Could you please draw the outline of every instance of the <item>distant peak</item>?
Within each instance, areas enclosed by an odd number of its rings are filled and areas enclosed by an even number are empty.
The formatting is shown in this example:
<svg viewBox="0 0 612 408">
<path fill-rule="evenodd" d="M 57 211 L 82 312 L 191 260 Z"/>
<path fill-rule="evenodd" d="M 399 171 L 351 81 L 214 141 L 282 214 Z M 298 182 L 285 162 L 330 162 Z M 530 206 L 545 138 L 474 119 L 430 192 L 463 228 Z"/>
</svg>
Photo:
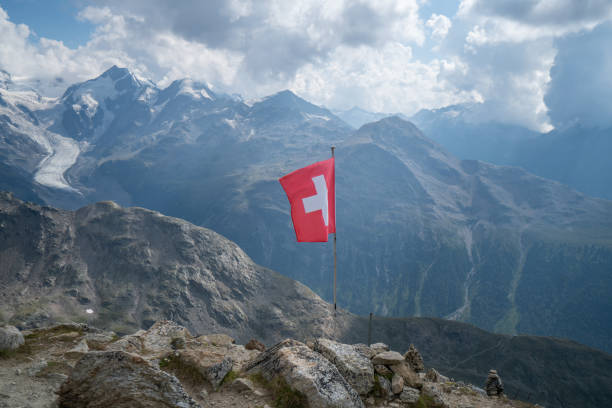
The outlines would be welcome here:
<svg viewBox="0 0 612 408">
<path fill-rule="evenodd" d="M 114 81 L 116 81 L 126 76 L 127 75 L 131 75 L 131 72 L 126 68 L 120 68 L 115 65 L 113 65 L 113 66 L 104 72 L 100 77 L 109 77 Z"/>
</svg>

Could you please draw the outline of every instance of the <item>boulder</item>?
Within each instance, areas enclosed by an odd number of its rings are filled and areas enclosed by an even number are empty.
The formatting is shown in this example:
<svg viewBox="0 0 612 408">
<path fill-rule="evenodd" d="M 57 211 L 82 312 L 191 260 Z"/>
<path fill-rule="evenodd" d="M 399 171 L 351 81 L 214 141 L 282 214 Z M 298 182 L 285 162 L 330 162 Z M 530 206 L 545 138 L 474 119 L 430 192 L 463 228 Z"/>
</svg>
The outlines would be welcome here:
<svg viewBox="0 0 612 408">
<path fill-rule="evenodd" d="M 390 369 L 396 374 L 400 376 L 404 379 L 406 385 L 415 388 L 421 388 L 423 383 L 421 379 L 408 363 L 405 361 L 399 364 L 390 365 Z"/>
<path fill-rule="evenodd" d="M 0 328 L 0 351 L 6 351 L 15 350 L 24 343 L 24 338 L 21 332 L 16 327 L 12 326 L 5 326 Z"/>
<path fill-rule="evenodd" d="M 365 344 L 359 344 L 354 344 L 353 346 L 356 350 L 364 355 L 370 359 L 372 359 L 377 353 Z"/>
<path fill-rule="evenodd" d="M 399 396 L 399 399 L 403 402 L 407 404 L 416 404 L 420 397 L 420 393 L 417 389 L 405 386 Z"/>
<path fill-rule="evenodd" d="M 404 378 L 397 374 L 394 374 L 392 378 L 391 385 L 391 387 L 393 394 L 399 394 L 403 391 L 404 385 Z"/>
<path fill-rule="evenodd" d="M 433 408 L 448 408 L 449 406 L 444 401 L 440 392 L 434 385 L 430 384 L 425 384 L 422 389 L 421 392 L 429 397 L 431 401 L 429 406 Z"/>
<path fill-rule="evenodd" d="M 377 376 L 381 391 L 382 391 L 382 395 L 380 395 L 380 397 L 387 398 L 389 398 L 393 396 L 392 385 L 390 381 L 386 378 L 382 376 Z"/>
<path fill-rule="evenodd" d="M 374 343 L 369 346 L 370 349 L 376 354 L 386 351 L 389 351 L 389 346 L 383 343 Z"/>
<path fill-rule="evenodd" d="M 245 346 L 246 349 L 249 350 L 257 350 L 262 352 L 265 351 L 265 345 L 257 340 L 255 339 L 251 339 Z"/>
<path fill-rule="evenodd" d="M 125 336 L 121 339 L 109 345 L 106 349 L 112 351 L 121 351 L 137 353 L 148 359 L 156 359 L 163 358 L 175 349 L 178 342 L 185 344 L 187 341 L 192 340 L 192 336 L 186 328 L 168 320 L 162 320 L 157 322 L 146 331 L 140 330 L 131 335 Z"/>
<path fill-rule="evenodd" d="M 94 351 L 88 353 L 78 361 L 66 382 L 62 384 L 58 392 L 58 405 L 65 408 L 101 408 L 105 407 L 124 408 L 167 408 L 172 407 L 191 408 L 200 407 L 196 402 L 192 400 L 175 377 L 152 366 L 142 357 L 121 351 Z"/>
<path fill-rule="evenodd" d="M 233 369 L 233 361 L 231 357 L 227 356 L 223 351 L 216 348 L 201 348 L 193 350 L 186 350 L 180 353 L 178 357 L 183 364 L 193 367 L 206 379 L 210 382 L 214 389 L 218 388 L 225 377 Z"/>
<path fill-rule="evenodd" d="M 439 382 L 443 382 L 448 379 L 447 378 L 438 373 L 434 368 L 429 368 L 431 369 L 428 369 L 425 375 L 425 379 L 428 381 L 436 383 Z"/>
<path fill-rule="evenodd" d="M 420 372 L 424 372 L 425 368 L 423 360 L 421 355 L 417 349 L 415 348 L 413 344 L 410 344 L 409 349 L 404 355 L 405 360 L 410 364 L 414 371 L 418 373 Z"/>
<path fill-rule="evenodd" d="M 337 367 L 338 370 L 357 393 L 361 395 L 367 395 L 372 389 L 374 385 L 374 368 L 369 358 L 355 349 L 352 345 L 344 344 L 322 338 L 318 338 L 314 344 L 314 350 L 320 353 Z"/>
<path fill-rule="evenodd" d="M 393 351 L 385 351 L 377 354 L 372 358 L 372 364 L 377 365 L 387 365 L 389 366 L 399 364 L 405 362 L 404 358 L 400 353 Z"/>
<path fill-rule="evenodd" d="M 283 380 L 293 389 L 304 395 L 310 408 L 326 408 L 330 407 L 345 408 L 364 408 L 364 404 L 357 393 L 349 384 L 334 365 L 320 354 L 312 350 L 302 343 L 297 341 L 288 339 L 268 349 L 245 366 L 247 373 L 259 373 L 269 381 L 279 377 Z"/>
</svg>

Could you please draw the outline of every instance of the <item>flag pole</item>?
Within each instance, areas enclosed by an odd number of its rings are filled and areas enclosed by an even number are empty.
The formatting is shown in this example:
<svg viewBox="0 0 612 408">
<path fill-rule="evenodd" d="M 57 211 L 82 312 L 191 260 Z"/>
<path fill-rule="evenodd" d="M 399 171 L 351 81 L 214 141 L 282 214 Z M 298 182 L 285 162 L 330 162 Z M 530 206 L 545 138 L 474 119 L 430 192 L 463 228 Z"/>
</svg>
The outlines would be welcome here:
<svg viewBox="0 0 612 408">
<path fill-rule="evenodd" d="M 338 310 L 337 309 L 336 298 L 336 286 L 337 278 L 336 280 L 337 272 L 337 264 L 336 243 L 336 232 L 334 232 L 333 248 L 334 258 L 334 284 L 333 293 L 334 307 L 334 311 Z M 334 154 L 335 146 L 331 146 L 331 152 L 332 158 L 334 158 Z M 334 195 L 334 215 L 335 213 L 335 193 Z M 334 174 L 335 172 L 335 164 L 334 166 Z M 337 227 L 337 222 L 336 224 L 336 229 Z"/>
</svg>

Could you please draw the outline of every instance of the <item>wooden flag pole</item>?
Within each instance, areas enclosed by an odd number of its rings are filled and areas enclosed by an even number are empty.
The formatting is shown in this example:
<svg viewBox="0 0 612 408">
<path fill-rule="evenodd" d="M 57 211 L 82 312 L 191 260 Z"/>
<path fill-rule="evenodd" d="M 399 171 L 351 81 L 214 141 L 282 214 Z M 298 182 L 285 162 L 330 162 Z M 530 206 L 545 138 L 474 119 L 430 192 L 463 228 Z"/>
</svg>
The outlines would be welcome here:
<svg viewBox="0 0 612 408">
<path fill-rule="evenodd" d="M 334 311 L 338 310 L 337 309 L 336 296 L 337 268 L 337 264 L 336 241 L 336 232 L 334 232 L 333 248 L 334 256 L 334 284 L 333 293 L 334 307 Z M 331 152 L 332 158 L 334 158 L 334 154 L 335 146 L 331 146 Z M 334 215 L 335 213 L 335 193 L 334 195 Z M 334 175 L 335 173 L 335 164 L 334 166 Z M 336 229 L 337 227 L 337 222 L 336 224 Z M 334 184 L 335 186 L 335 182 L 334 180 Z"/>
</svg>

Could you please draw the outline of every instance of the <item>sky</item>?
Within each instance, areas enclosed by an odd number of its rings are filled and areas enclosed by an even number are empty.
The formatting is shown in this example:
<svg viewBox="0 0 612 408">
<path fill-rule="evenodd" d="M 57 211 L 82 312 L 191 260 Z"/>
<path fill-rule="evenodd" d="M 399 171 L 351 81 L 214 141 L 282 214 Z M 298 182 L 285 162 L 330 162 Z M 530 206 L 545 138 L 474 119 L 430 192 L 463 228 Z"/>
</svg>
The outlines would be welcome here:
<svg viewBox="0 0 612 408">
<path fill-rule="evenodd" d="M 421 109 L 433 109 L 455 104 L 470 104 L 477 120 L 516 124 L 541 132 L 582 122 L 604 127 L 612 123 L 612 0 L 185 0 L 0 0 L 0 68 L 10 73 L 14 82 L 31 84 L 49 96 L 59 96 L 70 84 L 94 78 L 113 65 L 123 66 L 163 87 L 183 77 L 204 81 L 217 91 L 240 94 L 246 99 L 263 97 L 287 88 L 313 103 L 340 111 L 356 106 L 375 112 L 414 114 Z"/>
</svg>

